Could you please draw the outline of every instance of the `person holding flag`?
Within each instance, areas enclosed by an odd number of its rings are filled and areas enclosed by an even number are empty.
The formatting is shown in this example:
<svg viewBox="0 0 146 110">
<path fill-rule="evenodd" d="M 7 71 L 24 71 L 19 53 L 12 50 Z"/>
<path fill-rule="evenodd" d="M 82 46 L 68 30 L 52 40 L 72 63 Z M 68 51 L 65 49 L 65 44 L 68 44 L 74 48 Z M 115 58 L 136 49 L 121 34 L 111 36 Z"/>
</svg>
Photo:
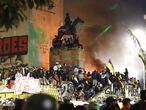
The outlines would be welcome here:
<svg viewBox="0 0 146 110">
<path fill-rule="evenodd" d="M 113 65 L 110 59 L 109 58 L 108 64 L 107 62 L 106 66 L 110 71 L 112 74 L 112 75 L 116 76 L 116 73 Z"/>
</svg>

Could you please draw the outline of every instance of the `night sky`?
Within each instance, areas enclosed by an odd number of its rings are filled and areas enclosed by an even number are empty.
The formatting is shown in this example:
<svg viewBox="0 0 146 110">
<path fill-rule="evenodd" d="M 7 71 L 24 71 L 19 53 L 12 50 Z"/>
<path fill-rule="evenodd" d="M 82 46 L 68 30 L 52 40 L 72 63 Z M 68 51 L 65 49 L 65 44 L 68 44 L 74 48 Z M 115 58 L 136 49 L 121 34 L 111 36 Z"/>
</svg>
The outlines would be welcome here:
<svg viewBox="0 0 146 110">
<path fill-rule="evenodd" d="M 81 40 L 81 41 L 85 48 L 87 57 L 90 58 L 90 62 L 96 67 L 97 66 L 101 66 L 106 63 L 107 63 L 110 58 L 112 61 L 117 72 L 118 71 L 123 72 L 127 66 L 130 72 L 130 76 L 141 77 L 141 73 L 143 72 L 143 64 L 142 62 L 137 55 L 138 54 L 132 39 L 131 39 L 126 30 L 125 26 L 129 27 L 132 31 L 136 30 L 137 29 L 141 29 L 146 30 L 146 22 L 144 19 L 144 14 L 146 14 L 146 0 L 64 0 L 64 13 L 69 12 L 71 17 L 73 19 L 78 16 L 84 20 L 85 22 L 84 24 L 78 27 L 78 34 Z M 111 26 L 110 30 L 99 37 L 100 33 L 103 31 L 104 27 L 109 26 L 110 24 Z M 143 38 L 142 40 L 146 43 L 146 36 L 144 40 Z M 142 45 L 144 49 L 146 45 L 142 44 Z M 138 38 L 141 42 L 141 39 L 139 35 Z"/>
</svg>

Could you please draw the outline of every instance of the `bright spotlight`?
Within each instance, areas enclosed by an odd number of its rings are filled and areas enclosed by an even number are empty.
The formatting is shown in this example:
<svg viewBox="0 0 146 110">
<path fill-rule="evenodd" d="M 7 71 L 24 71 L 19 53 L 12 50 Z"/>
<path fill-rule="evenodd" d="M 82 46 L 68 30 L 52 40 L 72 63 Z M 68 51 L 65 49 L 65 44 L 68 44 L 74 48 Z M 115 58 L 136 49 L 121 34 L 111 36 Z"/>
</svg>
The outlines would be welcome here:
<svg viewBox="0 0 146 110">
<path fill-rule="evenodd" d="M 145 32 L 144 31 L 140 29 L 137 29 L 133 31 L 134 35 L 137 37 L 145 37 Z"/>
<path fill-rule="evenodd" d="M 135 29 L 133 32 L 134 35 L 136 36 L 140 43 L 143 49 L 146 49 L 146 35 L 144 30 L 140 29 Z"/>
</svg>

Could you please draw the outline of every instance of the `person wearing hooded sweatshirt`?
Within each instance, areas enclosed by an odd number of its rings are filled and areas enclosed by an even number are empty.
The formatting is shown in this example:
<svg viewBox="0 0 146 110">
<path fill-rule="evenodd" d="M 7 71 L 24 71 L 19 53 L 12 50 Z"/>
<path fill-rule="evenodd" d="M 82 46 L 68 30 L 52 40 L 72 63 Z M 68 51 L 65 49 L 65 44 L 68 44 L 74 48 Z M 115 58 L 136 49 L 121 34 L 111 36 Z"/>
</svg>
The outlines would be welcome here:
<svg viewBox="0 0 146 110">
<path fill-rule="evenodd" d="M 123 99 L 122 104 L 123 102 L 123 106 L 121 110 L 131 110 L 131 106 L 130 101 L 132 101 L 128 98 L 124 98 L 126 99 Z"/>
</svg>

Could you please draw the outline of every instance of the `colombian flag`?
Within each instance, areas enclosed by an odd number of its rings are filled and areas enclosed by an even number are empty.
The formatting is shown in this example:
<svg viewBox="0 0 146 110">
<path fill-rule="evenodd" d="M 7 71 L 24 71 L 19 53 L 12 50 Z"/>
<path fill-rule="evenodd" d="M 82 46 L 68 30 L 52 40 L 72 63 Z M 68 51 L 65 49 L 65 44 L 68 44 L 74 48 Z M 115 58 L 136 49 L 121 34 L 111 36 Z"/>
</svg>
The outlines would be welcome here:
<svg viewBox="0 0 146 110">
<path fill-rule="evenodd" d="M 115 76 L 116 76 L 116 73 L 113 65 L 110 59 L 109 59 L 108 63 L 106 65 L 107 68 L 109 68 L 111 73 Z"/>
</svg>

